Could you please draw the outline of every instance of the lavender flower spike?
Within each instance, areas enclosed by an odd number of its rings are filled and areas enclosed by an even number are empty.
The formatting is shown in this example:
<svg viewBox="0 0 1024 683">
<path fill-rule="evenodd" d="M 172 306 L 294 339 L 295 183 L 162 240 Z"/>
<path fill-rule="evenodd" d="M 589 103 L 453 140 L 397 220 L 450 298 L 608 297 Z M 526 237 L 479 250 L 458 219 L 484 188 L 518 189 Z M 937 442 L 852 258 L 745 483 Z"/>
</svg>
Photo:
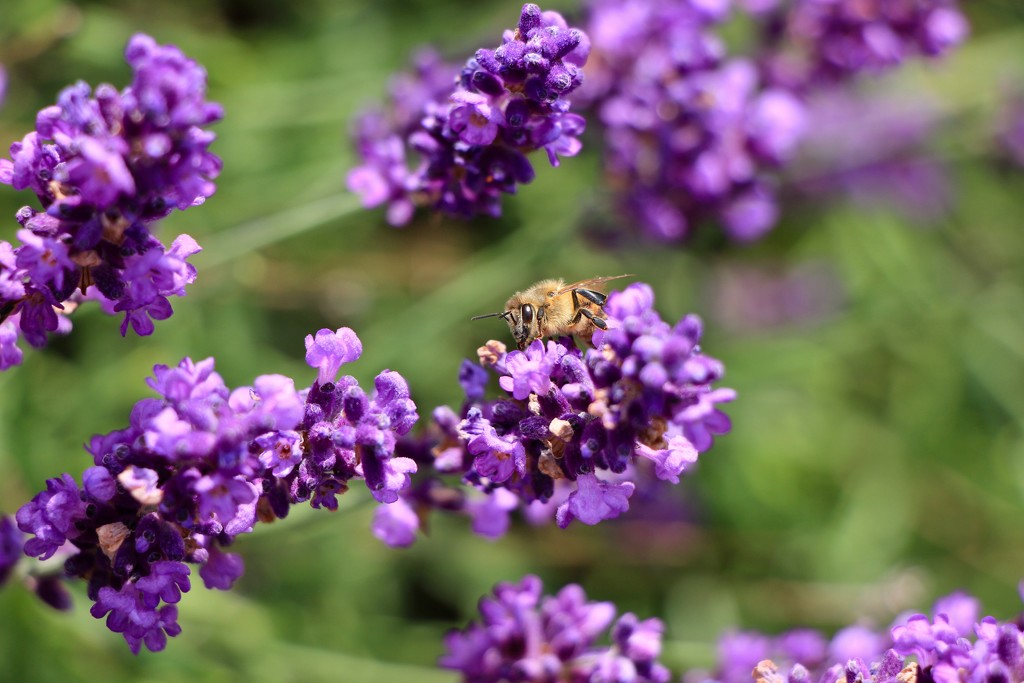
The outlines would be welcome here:
<svg viewBox="0 0 1024 683">
<path fill-rule="evenodd" d="M 1024 634 L 1018 620 L 999 621 L 989 615 L 979 620 L 979 602 L 964 593 L 956 593 L 936 601 L 931 617 L 921 614 L 901 617 L 887 633 L 876 633 L 862 626 L 851 626 L 841 630 L 830 640 L 814 630 L 800 629 L 772 637 L 750 632 L 726 634 L 719 642 L 719 661 L 714 671 L 708 673 L 692 672 L 683 679 L 691 683 L 777 683 L 811 681 L 830 683 L 859 680 L 865 683 L 893 683 L 923 679 L 937 681 L 1019 681 L 1024 679 Z"/>
<path fill-rule="evenodd" d="M 919 55 L 934 57 L 945 55 L 967 38 L 970 28 L 956 0 L 918 0 L 912 3 L 876 2 L 866 5 L 853 0 L 792 0 L 782 3 L 762 21 L 768 49 L 766 68 L 776 82 L 802 89 L 824 82 L 842 81 L 863 73 L 879 73 L 901 65 L 908 57 Z"/>
<path fill-rule="evenodd" d="M 589 31 L 594 38 L 596 63 L 579 95 L 587 107 L 594 110 L 604 128 L 605 168 L 612 186 L 620 189 L 615 204 L 651 238 L 673 243 L 689 239 L 702 223 L 718 223 L 735 242 L 757 240 L 775 225 L 778 213 L 773 188 L 773 172 L 791 157 L 807 126 L 804 105 L 794 93 L 764 82 L 755 63 L 740 59 L 727 60 L 723 44 L 713 30 L 729 9 L 727 2 L 595 0 L 590 3 Z"/>
<path fill-rule="evenodd" d="M 153 224 L 176 208 L 182 210 L 201 204 L 216 190 L 212 180 L 220 173 L 221 161 L 208 150 L 215 136 L 204 127 L 222 118 L 221 106 L 205 101 L 206 71 L 174 46 L 159 46 L 152 38 L 139 34 L 130 39 L 124 54 L 134 73 L 132 84 L 120 91 L 105 83 L 94 89 L 81 81 L 61 91 L 56 104 L 39 111 L 36 129 L 10 147 L 10 159 L 0 159 L 0 183 L 35 193 L 42 210 L 27 205 L 16 214 L 21 227 L 16 245 L 0 241 L 0 371 L 20 362 L 22 353 L 14 344 L 19 335 L 33 346 L 42 347 L 49 332 L 67 332 L 71 325 L 63 317 L 84 300 L 97 299 L 108 312 L 123 312 L 122 336 L 130 326 L 138 335 L 152 334 L 153 322 L 171 316 L 170 296 L 182 296 L 197 274 L 187 260 L 201 249 L 190 236 L 180 235 L 168 249 L 152 234 Z"/>
<path fill-rule="evenodd" d="M 444 407 L 436 410 L 429 434 L 399 442 L 396 451 L 418 462 L 421 471 L 400 494 L 410 506 L 424 513 L 430 509 L 461 512 L 472 518 L 474 532 L 491 539 L 507 529 L 509 512 L 517 506 L 534 521 L 554 521 L 563 529 L 575 520 L 590 525 L 627 513 L 633 492 L 680 480 L 680 476 L 694 468 L 700 453 L 710 449 L 716 436 L 730 432 L 731 424 L 721 407 L 735 398 L 734 390 L 713 386 L 724 374 L 723 364 L 700 351 L 701 320 L 687 315 L 673 326 L 663 321 L 654 308 L 654 294 L 650 287 L 639 282 L 609 295 L 605 309 L 609 329 L 593 334 L 593 347 L 581 351 L 570 339 L 534 341 L 526 350 L 507 352 L 503 344 L 493 341 L 479 350 L 482 368 L 465 361 L 458 374 L 467 398 L 460 412 Z M 504 395 L 495 399 L 484 398 L 488 372 L 496 376 Z M 413 525 L 405 524 L 403 534 L 377 534 L 387 542 L 407 546 Z M 446 488 L 443 477 L 461 474 L 463 488 Z"/>
<path fill-rule="evenodd" d="M 363 479 L 378 502 L 394 503 L 418 467 L 415 461 L 395 454 L 395 443 L 419 419 L 404 378 L 389 369 L 379 373 L 369 396 L 352 376 L 336 377 L 341 364 L 357 359 L 362 345 L 352 329 L 322 330 L 306 338 L 307 360 L 320 373 L 310 387 L 298 392 L 292 379 L 279 375 L 257 376 L 252 385 L 231 390 L 214 370 L 213 358 L 198 363 L 186 358 L 175 367 L 157 366 L 147 383 L 159 397 L 143 399 L 133 408 L 128 428 L 92 438 L 87 448 L 94 460 L 78 484 L 70 474 L 47 481 L 47 488 L 16 512 L 17 527 L 28 536 L 23 553 L 43 559 L 65 552 L 64 574 L 87 579 L 93 617 L 105 619 L 110 630 L 122 634 L 132 651 L 164 649 L 168 637 L 178 635 L 177 604 L 190 589 L 193 563 L 207 588 L 229 589 L 243 572 L 242 558 L 225 550 L 239 535 L 253 531 L 258 522 L 286 517 L 291 505 L 304 501 L 333 510 L 352 480 Z M 408 514 L 400 507 L 374 529 L 397 545 L 410 534 Z M 0 520 L 0 578 L 12 565 L 9 546 L 22 538 L 5 520 Z"/>
<path fill-rule="evenodd" d="M 356 121 L 354 139 L 363 163 L 348 174 L 347 188 L 361 195 L 365 207 L 387 204 L 387 220 L 393 225 L 403 225 L 411 219 L 414 206 L 426 206 L 457 218 L 501 214 L 500 197 L 534 178 L 534 170 L 526 155 L 544 149 L 552 165 L 559 165 L 559 157 L 578 154 L 585 120 L 569 111 L 569 95 L 582 83 L 582 67 L 589 51 L 589 38 L 579 29 L 571 29 L 557 12 L 542 12 L 536 4 L 525 4 L 516 28 L 505 32 L 502 44 L 494 49 L 479 49 L 461 70 L 446 66 L 434 57 L 420 56 L 416 78 L 397 81 L 393 87 L 391 112 L 367 112 Z"/>
<path fill-rule="evenodd" d="M 588 601 L 582 588 L 574 584 L 565 587 L 553 596 L 542 596 L 542 582 L 535 576 L 526 576 L 517 584 L 498 584 L 493 594 L 480 600 L 480 620 L 463 629 L 450 632 L 445 638 L 446 654 L 439 660 L 440 666 L 460 672 L 463 681 L 476 683 L 572 681 L 631 681 L 635 683 L 665 683 L 670 680 L 670 672 L 656 660 L 660 654 L 663 627 L 659 619 L 638 620 L 634 614 L 625 613 L 612 625 L 616 611 L 613 604 Z M 597 644 L 610 626 L 611 645 Z"/>
</svg>

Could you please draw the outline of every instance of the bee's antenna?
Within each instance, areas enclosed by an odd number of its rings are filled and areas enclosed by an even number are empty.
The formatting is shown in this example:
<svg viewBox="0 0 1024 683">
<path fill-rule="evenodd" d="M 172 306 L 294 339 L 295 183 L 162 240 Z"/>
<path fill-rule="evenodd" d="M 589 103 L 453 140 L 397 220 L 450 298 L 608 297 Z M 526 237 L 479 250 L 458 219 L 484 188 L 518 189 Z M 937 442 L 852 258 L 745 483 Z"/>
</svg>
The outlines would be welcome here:
<svg viewBox="0 0 1024 683">
<path fill-rule="evenodd" d="M 504 312 L 500 312 L 476 316 L 471 318 L 471 320 L 477 320 L 492 317 L 500 316 L 504 318 L 510 314 L 506 311 Z"/>
</svg>

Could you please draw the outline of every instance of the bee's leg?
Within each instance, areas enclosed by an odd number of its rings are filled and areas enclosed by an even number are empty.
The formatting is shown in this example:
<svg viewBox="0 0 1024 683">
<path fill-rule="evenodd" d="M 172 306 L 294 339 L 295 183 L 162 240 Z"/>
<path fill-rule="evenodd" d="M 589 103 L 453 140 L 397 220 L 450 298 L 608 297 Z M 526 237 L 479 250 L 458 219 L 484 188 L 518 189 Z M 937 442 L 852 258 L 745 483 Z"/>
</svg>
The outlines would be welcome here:
<svg viewBox="0 0 1024 683">
<path fill-rule="evenodd" d="M 574 307 L 574 314 L 570 321 L 570 325 L 574 325 L 580 321 L 582 315 L 593 321 L 598 320 L 604 321 L 599 318 L 595 318 L 594 314 L 582 305 L 578 297 L 581 296 L 601 308 L 607 300 L 606 295 L 592 290 L 579 288 L 571 291 Z M 606 328 L 595 322 L 599 328 L 604 329 Z"/>
<path fill-rule="evenodd" d="M 577 324 L 581 320 L 582 311 L 585 310 L 581 305 L 577 293 L 578 290 L 572 290 L 571 295 L 573 303 L 573 314 L 569 322 L 570 326 Z"/>
<path fill-rule="evenodd" d="M 596 315 L 588 309 L 580 308 L 579 313 L 586 317 L 598 328 L 603 330 L 607 329 L 607 324 L 604 319 Z"/>
<path fill-rule="evenodd" d="M 574 297 L 574 301 L 577 293 L 600 307 L 603 307 L 607 300 L 607 296 L 605 294 L 591 290 L 581 288 L 573 291 Z"/>
</svg>

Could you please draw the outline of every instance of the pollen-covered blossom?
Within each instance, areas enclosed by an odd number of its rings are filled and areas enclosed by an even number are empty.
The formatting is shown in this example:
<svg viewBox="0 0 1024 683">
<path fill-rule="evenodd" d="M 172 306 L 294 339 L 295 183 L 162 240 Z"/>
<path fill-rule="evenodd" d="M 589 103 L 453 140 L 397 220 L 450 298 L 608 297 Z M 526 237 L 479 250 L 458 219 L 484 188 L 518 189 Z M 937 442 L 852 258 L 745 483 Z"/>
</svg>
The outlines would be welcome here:
<svg viewBox="0 0 1024 683">
<path fill-rule="evenodd" d="M 955 593 L 936 601 L 930 618 L 922 613 L 900 617 L 886 633 L 879 633 L 858 624 L 841 630 L 830 640 L 815 630 L 799 629 L 775 637 L 749 632 L 727 634 L 719 643 L 719 663 L 713 673 L 691 672 L 683 678 L 688 683 L 841 683 L 853 681 L 868 683 L 912 683 L 916 681 L 941 681 L 945 683 L 968 683 L 974 681 L 1024 681 L 1024 636 L 1018 619 L 1001 622 L 990 616 L 979 619 L 979 602 L 967 594 Z"/>
<path fill-rule="evenodd" d="M 394 454 L 396 439 L 408 432 L 418 417 L 404 378 L 389 369 L 376 376 L 373 393 L 366 393 L 352 376 L 336 376 L 341 365 L 358 359 L 362 344 L 349 328 L 321 331 L 306 338 L 307 360 L 320 374 L 309 388 L 298 392 L 292 379 L 279 375 L 257 376 L 252 385 L 230 390 L 215 371 L 213 358 L 196 363 L 186 358 L 175 367 L 156 366 L 148 384 L 159 396 L 141 400 L 134 407 L 128 428 L 92 438 L 87 447 L 95 463 L 83 472 L 80 486 L 69 473 L 47 481 L 46 489 L 17 511 L 18 528 L 30 536 L 24 544 L 24 554 L 42 559 L 66 552 L 65 575 L 87 579 L 93 615 L 124 636 L 132 651 L 164 649 L 167 637 L 179 634 L 176 604 L 191 587 L 193 563 L 208 588 L 228 589 L 242 573 L 241 557 L 224 551 L 238 535 L 252 531 L 257 522 L 286 517 L 291 505 L 308 500 L 312 507 L 334 509 L 352 480 L 362 479 L 378 502 L 394 502 L 416 468 L 416 462 Z M 5 562 L 8 535 L 0 522 L 0 570 Z"/>
<path fill-rule="evenodd" d="M 804 107 L 800 99 L 785 89 L 766 86 L 753 61 L 725 58 L 725 48 L 714 32 L 714 25 L 727 15 L 730 3 L 689 0 L 598 0 L 591 3 L 587 27 L 594 44 L 591 69 L 581 94 L 603 125 L 606 170 L 620 210 L 650 236 L 661 241 L 679 241 L 690 237 L 699 224 L 710 221 L 720 224 L 730 238 L 741 242 L 757 239 L 774 226 L 778 214 L 771 172 L 790 159 L 806 128 Z"/>
<path fill-rule="evenodd" d="M 472 622 L 465 629 L 452 631 L 445 637 L 446 654 L 438 660 L 442 667 L 460 672 L 463 681 L 477 683 L 575 681 L 616 681 L 636 683 L 665 683 L 671 679 L 669 671 L 659 663 L 663 625 L 659 619 L 639 620 L 633 613 L 625 613 L 616 620 L 616 608 L 612 603 L 588 601 L 584 590 L 577 584 L 567 585 L 555 595 L 542 595 L 542 582 L 537 576 L 526 576 L 517 584 L 499 583 L 493 594 L 480 600 L 480 620 Z M 610 626 L 610 645 L 598 645 L 604 640 Z"/>
<path fill-rule="evenodd" d="M 425 206 L 459 218 L 501 214 L 501 193 L 514 193 L 518 185 L 532 181 L 535 172 L 526 155 L 544 149 L 551 164 L 557 167 L 560 157 L 578 154 L 585 120 L 570 111 L 567 97 L 582 83 L 582 68 L 589 51 L 589 40 L 581 30 L 570 28 L 557 12 L 542 12 L 536 4 L 525 4 L 516 29 L 505 31 L 500 47 L 478 50 L 461 70 L 445 65 L 429 52 L 418 57 L 415 77 L 405 77 L 394 84 L 390 111 L 368 111 L 355 122 L 354 139 L 362 164 L 348 173 L 348 189 L 361 195 L 365 207 L 387 205 L 387 220 L 395 226 L 408 223 L 416 206 Z"/>
<path fill-rule="evenodd" d="M 678 483 L 680 477 L 694 468 L 699 453 L 711 448 L 714 436 L 727 433 L 732 425 L 720 407 L 735 398 L 735 391 L 712 386 L 723 376 L 723 365 L 700 350 L 701 322 L 694 316 L 685 317 L 673 326 L 663 321 L 653 308 L 654 294 L 648 285 L 636 284 L 610 295 L 604 309 L 610 329 L 593 334 L 593 347 L 581 352 L 570 339 L 535 341 L 525 350 L 506 353 L 503 344 L 494 341 L 480 351 L 485 370 L 465 360 L 459 377 L 468 398 L 458 414 L 446 406 L 436 410 L 426 436 L 400 442 L 398 450 L 419 463 L 421 472 L 404 496 L 414 508 L 459 511 L 472 517 L 475 532 L 492 539 L 504 533 L 510 511 L 520 506 L 531 521 L 554 520 L 563 528 L 575 520 L 591 525 L 623 514 L 637 486 L 646 489 L 664 482 Z M 415 529 L 409 516 L 401 536 L 394 530 L 400 520 L 391 515 L 379 521 L 382 539 L 401 538 L 405 546 Z M 484 399 L 489 374 L 497 375 L 503 397 Z M 442 475 L 460 474 L 465 488 L 446 486 Z"/>
<path fill-rule="evenodd" d="M 206 71 L 175 47 L 158 45 L 152 38 L 139 34 L 130 39 L 124 54 L 134 73 L 131 84 L 120 91 L 107 83 L 94 88 L 80 81 L 62 91 L 56 104 L 39 111 L 35 130 L 10 146 L 10 159 L 0 159 L 0 183 L 35 193 L 42 207 L 25 206 L 18 213 L 18 243 L 0 242 L 0 371 L 21 361 L 21 351 L 14 345 L 19 335 L 35 348 L 45 344 L 47 333 L 68 331 L 65 315 L 83 300 L 98 299 L 108 313 L 124 313 L 121 335 L 130 327 L 140 336 L 153 332 L 153 321 L 165 319 L 173 313 L 168 298 L 182 295 L 197 273 L 187 260 L 201 249 L 191 237 L 180 234 L 167 248 L 151 232 L 152 224 L 176 208 L 183 210 L 202 203 L 216 190 L 213 180 L 220 172 L 221 160 L 208 150 L 215 136 L 204 127 L 222 118 L 222 107 L 205 99 Z"/>
</svg>

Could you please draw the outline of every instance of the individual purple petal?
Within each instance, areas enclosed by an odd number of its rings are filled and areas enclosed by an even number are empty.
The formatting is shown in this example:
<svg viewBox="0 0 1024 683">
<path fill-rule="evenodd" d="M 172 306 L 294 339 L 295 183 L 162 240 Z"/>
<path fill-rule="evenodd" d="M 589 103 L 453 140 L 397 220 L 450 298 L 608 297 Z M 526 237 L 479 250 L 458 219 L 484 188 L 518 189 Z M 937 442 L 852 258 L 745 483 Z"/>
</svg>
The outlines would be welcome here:
<svg viewBox="0 0 1024 683">
<path fill-rule="evenodd" d="M 635 484 L 628 482 L 616 484 L 600 481 L 592 474 L 577 477 L 577 489 L 570 496 L 567 502 L 558 508 L 556 520 L 559 527 L 564 528 L 574 519 L 579 519 L 583 524 L 593 525 L 603 520 L 617 517 L 629 508 L 628 500 L 635 488 Z"/>
<path fill-rule="evenodd" d="M 264 467 L 269 468 L 275 477 L 285 477 L 301 462 L 303 454 L 301 439 L 299 432 L 289 430 L 281 432 L 272 432 L 259 437 L 254 441 L 262 450 L 258 458 Z"/>
<path fill-rule="evenodd" d="M 509 512 L 517 507 L 519 502 L 518 497 L 509 490 L 500 488 L 495 490 L 481 501 L 473 501 L 467 505 L 467 511 L 472 521 L 472 531 L 478 535 L 491 540 L 496 540 L 506 534 L 510 523 Z"/>
<path fill-rule="evenodd" d="M 391 547 L 409 547 L 415 542 L 420 526 L 419 518 L 411 506 L 403 498 L 399 498 L 392 503 L 379 505 L 376 509 L 371 527 L 374 535 L 380 540 Z"/>
<path fill-rule="evenodd" d="M 451 97 L 452 106 L 448 112 L 449 124 L 463 142 L 473 145 L 489 145 L 496 137 L 500 128 L 506 125 L 505 116 L 501 109 L 491 103 L 487 97 L 481 94 L 457 90 Z"/>
<path fill-rule="evenodd" d="M 375 499 L 381 503 L 393 503 L 398 500 L 398 494 L 410 484 L 410 474 L 417 472 L 417 464 L 409 458 L 395 457 L 381 460 L 375 457 L 369 457 L 363 459 L 363 470 L 367 485 Z"/>
<path fill-rule="evenodd" d="M 17 235 L 22 244 L 17 253 L 17 267 L 23 269 L 30 279 L 44 286 L 51 286 L 57 290 L 62 289 L 66 280 L 77 268 L 70 258 L 68 247 L 60 240 L 50 237 L 37 235 L 30 230 L 18 230 Z"/>
<path fill-rule="evenodd" d="M 933 607 L 933 612 L 936 616 L 945 615 L 948 619 L 950 624 L 956 631 L 959 636 L 967 636 L 974 633 L 974 627 L 979 618 L 980 606 L 978 599 L 963 592 L 955 592 L 938 600 Z"/>
<path fill-rule="evenodd" d="M 322 385 L 333 381 L 342 365 L 357 360 L 362 352 L 362 345 L 360 340 L 350 328 L 343 327 L 333 332 L 328 329 L 322 329 L 317 332 L 315 338 L 311 335 L 307 335 L 305 339 L 307 364 L 318 370 L 318 382 Z"/>
<path fill-rule="evenodd" d="M 210 549 L 207 561 L 200 566 L 199 573 L 207 589 L 229 590 L 244 571 L 244 562 L 239 554 L 222 552 L 215 546 Z"/>
<path fill-rule="evenodd" d="M 885 647 L 886 639 L 867 627 L 857 625 L 853 625 L 840 630 L 833 637 L 828 648 L 829 658 L 835 661 L 847 661 L 853 659 L 871 660 L 879 655 Z"/>
<path fill-rule="evenodd" d="M 641 443 L 636 444 L 636 454 L 655 462 L 655 473 L 658 478 L 678 485 L 680 474 L 688 467 L 692 465 L 697 461 L 698 455 L 697 449 L 684 436 L 676 435 L 671 437 L 665 449 L 655 450 Z"/>
</svg>

